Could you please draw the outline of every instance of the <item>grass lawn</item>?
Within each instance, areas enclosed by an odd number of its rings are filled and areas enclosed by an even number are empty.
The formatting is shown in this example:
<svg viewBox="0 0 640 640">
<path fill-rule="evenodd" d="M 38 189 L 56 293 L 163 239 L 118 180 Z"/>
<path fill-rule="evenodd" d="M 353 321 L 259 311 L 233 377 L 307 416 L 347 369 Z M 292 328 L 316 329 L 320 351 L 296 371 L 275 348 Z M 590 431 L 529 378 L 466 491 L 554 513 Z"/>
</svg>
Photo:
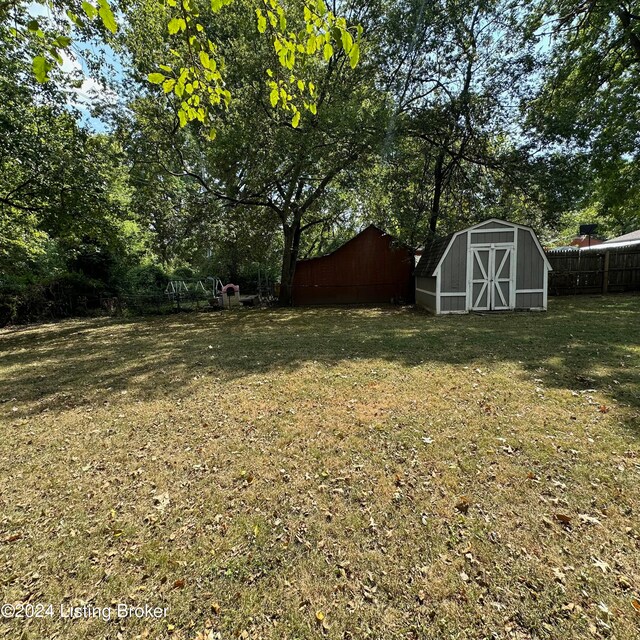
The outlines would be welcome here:
<svg viewBox="0 0 640 640">
<path fill-rule="evenodd" d="M 0 581 L 3 603 L 53 604 L 53 614 L 33 619 L 0 619 L 0 639 L 168 638 L 189 640 L 345 638 L 359 639 L 540 638 L 640 638 L 640 296 L 618 296 L 551 299 L 549 313 L 432 317 L 412 309 L 280 309 L 185 315 L 135 320 L 89 319 L 0 332 Z M 104 608 L 119 603 L 169 608 L 161 619 L 60 619 L 60 607 L 88 605 Z"/>
</svg>

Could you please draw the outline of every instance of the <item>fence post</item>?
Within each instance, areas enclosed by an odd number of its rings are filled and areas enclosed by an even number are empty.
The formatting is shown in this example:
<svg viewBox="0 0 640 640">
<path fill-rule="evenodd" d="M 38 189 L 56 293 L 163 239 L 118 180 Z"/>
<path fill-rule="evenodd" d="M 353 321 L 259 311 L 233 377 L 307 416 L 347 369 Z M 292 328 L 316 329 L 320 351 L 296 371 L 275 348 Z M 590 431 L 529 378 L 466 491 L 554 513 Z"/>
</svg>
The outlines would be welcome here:
<svg viewBox="0 0 640 640">
<path fill-rule="evenodd" d="M 608 290 L 609 268 L 609 258 L 610 252 L 605 250 L 604 255 L 603 273 L 602 286 L 602 294 L 606 294 Z"/>
</svg>

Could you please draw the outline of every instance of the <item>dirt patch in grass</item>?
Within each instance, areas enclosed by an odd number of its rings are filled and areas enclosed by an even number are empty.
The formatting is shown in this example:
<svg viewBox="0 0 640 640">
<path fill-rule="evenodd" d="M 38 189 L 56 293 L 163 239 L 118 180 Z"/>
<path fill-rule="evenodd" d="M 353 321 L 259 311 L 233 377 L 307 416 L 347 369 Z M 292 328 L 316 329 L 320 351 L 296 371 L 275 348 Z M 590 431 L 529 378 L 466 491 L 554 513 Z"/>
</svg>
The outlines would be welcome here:
<svg viewBox="0 0 640 640">
<path fill-rule="evenodd" d="M 354 638 L 636 638 L 640 636 L 640 521 L 637 504 L 640 475 L 640 296 L 552 299 L 548 313 L 434 318 L 409 309 L 279 309 L 127 320 L 89 320 L 0 332 L 0 580 L 2 600 L 31 615 L 25 604 L 53 604 L 53 613 L 30 619 L 0 619 L 0 637 L 15 638 Z M 117 604 L 167 608 L 166 618 L 117 618 Z M 61 606 L 111 608 L 111 618 L 60 619 Z"/>
</svg>

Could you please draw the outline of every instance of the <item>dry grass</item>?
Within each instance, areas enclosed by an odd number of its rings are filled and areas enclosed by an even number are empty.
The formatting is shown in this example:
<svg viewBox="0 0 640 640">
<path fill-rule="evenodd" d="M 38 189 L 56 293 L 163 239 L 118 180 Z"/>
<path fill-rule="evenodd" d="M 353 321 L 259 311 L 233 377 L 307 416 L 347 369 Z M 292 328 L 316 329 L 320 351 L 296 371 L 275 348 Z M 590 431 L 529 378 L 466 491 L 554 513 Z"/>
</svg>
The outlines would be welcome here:
<svg viewBox="0 0 640 640">
<path fill-rule="evenodd" d="M 30 620 L 0 620 L 0 638 L 115 638 L 404 638 L 640 638 L 640 531 L 638 491 L 640 476 L 640 296 L 552 300 L 548 314 L 433 318 L 412 310 L 384 309 L 264 310 L 126 321 L 104 320 L 73 321 L 0 333 L 0 582 L 5 603 L 54 603 L 56 616 Z M 164 620 L 59 620 L 59 603 L 104 606 L 121 601 L 170 608 Z"/>
</svg>

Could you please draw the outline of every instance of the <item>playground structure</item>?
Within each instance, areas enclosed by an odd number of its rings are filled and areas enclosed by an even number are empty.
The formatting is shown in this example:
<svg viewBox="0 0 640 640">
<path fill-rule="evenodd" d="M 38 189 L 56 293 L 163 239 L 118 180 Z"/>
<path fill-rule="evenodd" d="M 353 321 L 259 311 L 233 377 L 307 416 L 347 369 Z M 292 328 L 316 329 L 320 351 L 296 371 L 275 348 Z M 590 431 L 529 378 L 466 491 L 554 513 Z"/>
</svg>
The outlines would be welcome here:
<svg viewBox="0 0 640 640">
<path fill-rule="evenodd" d="M 164 292 L 167 299 L 175 305 L 177 311 L 181 311 L 185 304 L 193 306 L 197 309 L 207 301 L 211 304 L 212 300 L 217 300 L 222 289 L 222 281 L 218 278 L 209 278 L 206 280 L 190 280 L 186 279 L 176 280 L 171 280 L 167 285 Z"/>
<path fill-rule="evenodd" d="M 207 303 L 213 309 L 229 309 L 241 306 L 256 306 L 260 304 L 270 304 L 274 301 L 273 286 L 268 275 L 263 269 L 258 268 L 257 293 L 245 295 L 240 295 L 240 286 L 230 283 L 225 286 L 219 277 L 210 277 L 206 279 L 187 279 L 171 280 L 167 285 L 164 291 L 165 298 L 175 305 L 176 310 L 180 311 L 187 307 L 199 309 L 201 304 Z"/>
<path fill-rule="evenodd" d="M 230 309 L 241 305 L 240 290 L 239 286 L 230 283 L 224 286 L 221 292 L 220 303 L 223 308 Z"/>
</svg>

